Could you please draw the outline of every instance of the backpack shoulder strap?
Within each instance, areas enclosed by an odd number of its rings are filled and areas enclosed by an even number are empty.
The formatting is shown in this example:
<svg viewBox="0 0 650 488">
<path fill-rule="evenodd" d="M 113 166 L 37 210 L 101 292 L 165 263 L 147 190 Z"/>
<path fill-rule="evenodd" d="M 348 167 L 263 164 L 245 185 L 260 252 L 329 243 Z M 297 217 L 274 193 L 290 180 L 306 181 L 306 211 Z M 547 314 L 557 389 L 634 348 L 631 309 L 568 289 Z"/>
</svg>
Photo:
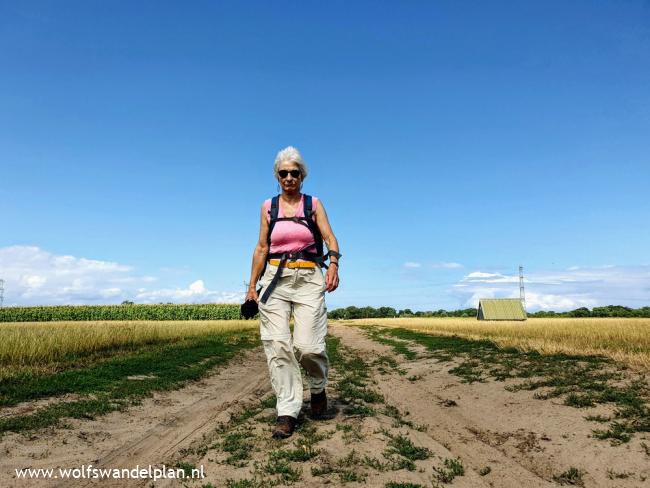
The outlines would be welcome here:
<svg viewBox="0 0 650 488">
<path fill-rule="evenodd" d="M 276 222 L 278 218 L 279 210 L 279 195 L 275 195 L 271 200 L 271 205 L 269 210 L 269 214 L 270 218 L 269 227 L 267 235 L 267 242 L 270 249 L 271 239 L 271 235 Z"/>
<path fill-rule="evenodd" d="M 303 210 L 304 210 L 304 217 L 311 232 L 314 238 L 316 249 L 317 254 L 322 257 L 323 253 L 323 242 L 321 234 L 319 229 L 312 217 L 312 196 L 304 194 Z"/>
<path fill-rule="evenodd" d="M 309 220 L 312 218 L 312 198 L 310 195 L 304 194 L 303 209 L 304 217 Z"/>
<path fill-rule="evenodd" d="M 269 211 L 270 216 L 271 220 L 275 220 L 278 218 L 279 210 L 279 196 L 277 195 L 271 199 L 271 205 Z"/>
</svg>

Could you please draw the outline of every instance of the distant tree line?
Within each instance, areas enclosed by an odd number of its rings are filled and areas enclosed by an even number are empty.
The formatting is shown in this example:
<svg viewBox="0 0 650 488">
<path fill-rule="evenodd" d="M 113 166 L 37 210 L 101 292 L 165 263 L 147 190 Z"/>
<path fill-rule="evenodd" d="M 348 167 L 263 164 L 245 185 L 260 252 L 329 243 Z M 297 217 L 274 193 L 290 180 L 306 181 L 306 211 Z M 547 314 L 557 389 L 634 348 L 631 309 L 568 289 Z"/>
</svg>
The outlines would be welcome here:
<svg viewBox="0 0 650 488">
<path fill-rule="evenodd" d="M 383 318 L 408 317 L 475 317 L 477 313 L 477 308 L 469 308 L 461 310 L 447 311 L 442 309 L 435 311 L 418 311 L 414 312 L 410 309 L 397 310 L 391 307 L 383 307 L 375 308 L 368 306 L 364 307 L 348 306 L 350 307 L 336 309 L 328 313 L 328 318 L 335 319 Z"/>
<path fill-rule="evenodd" d="M 605 317 L 636 318 L 650 318 L 650 307 L 643 307 L 635 309 L 619 305 L 608 305 L 601 307 L 595 307 L 591 309 L 583 307 L 567 312 L 541 311 L 527 314 L 530 317 L 584 317 L 600 318 Z"/>
<path fill-rule="evenodd" d="M 391 307 L 382 307 L 376 308 L 368 306 L 364 307 L 349 306 L 349 307 L 336 309 L 328 313 L 328 318 L 333 319 L 389 318 L 403 317 L 477 317 L 477 308 L 471 308 L 449 311 L 442 309 L 435 311 L 418 311 L 414 312 L 410 309 L 397 310 Z M 528 313 L 528 317 L 549 318 L 592 317 L 596 318 L 603 317 L 633 317 L 650 318 L 650 307 L 644 307 L 636 309 L 618 305 L 609 305 L 590 309 L 583 307 L 568 312 L 541 311 Z"/>
</svg>

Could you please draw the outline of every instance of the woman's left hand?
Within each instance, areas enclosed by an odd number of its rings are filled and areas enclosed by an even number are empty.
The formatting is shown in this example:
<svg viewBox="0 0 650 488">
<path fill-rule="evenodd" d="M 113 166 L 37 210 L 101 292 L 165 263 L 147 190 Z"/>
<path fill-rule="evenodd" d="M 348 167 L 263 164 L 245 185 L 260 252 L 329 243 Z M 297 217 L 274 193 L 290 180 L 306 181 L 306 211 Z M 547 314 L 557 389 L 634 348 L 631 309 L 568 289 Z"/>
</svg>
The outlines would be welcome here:
<svg viewBox="0 0 650 488">
<path fill-rule="evenodd" d="M 326 273 L 325 279 L 326 291 L 331 292 L 337 289 L 339 285 L 338 266 L 336 265 L 330 265 Z"/>
</svg>

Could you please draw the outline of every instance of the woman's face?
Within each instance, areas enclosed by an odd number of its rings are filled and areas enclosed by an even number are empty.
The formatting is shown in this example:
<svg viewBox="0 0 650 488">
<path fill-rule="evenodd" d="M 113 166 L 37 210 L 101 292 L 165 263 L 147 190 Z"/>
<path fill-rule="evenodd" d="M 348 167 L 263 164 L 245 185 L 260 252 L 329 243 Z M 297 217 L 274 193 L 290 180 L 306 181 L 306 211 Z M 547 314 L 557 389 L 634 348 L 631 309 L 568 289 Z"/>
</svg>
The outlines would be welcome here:
<svg viewBox="0 0 650 488">
<path fill-rule="evenodd" d="M 299 190 L 302 178 L 302 177 L 299 173 L 296 177 L 290 173 L 298 171 L 296 172 L 300 173 L 300 168 L 295 162 L 285 161 L 278 166 L 278 179 L 283 191 L 291 193 Z M 282 176 L 286 171 L 287 173 L 285 177 Z"/>
</svg>

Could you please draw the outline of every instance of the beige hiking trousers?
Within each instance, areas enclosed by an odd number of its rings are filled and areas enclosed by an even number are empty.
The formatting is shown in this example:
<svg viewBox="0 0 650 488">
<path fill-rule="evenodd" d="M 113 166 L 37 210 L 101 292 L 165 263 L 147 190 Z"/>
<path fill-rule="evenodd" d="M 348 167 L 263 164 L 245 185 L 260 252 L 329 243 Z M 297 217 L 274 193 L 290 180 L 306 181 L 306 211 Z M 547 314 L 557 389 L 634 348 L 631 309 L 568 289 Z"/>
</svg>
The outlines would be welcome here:
<svg viewBox="0 0 650 488">
<path fill-rule="evenodd" d="M 329 364 L 325 342 L 327 331 L 327 312 L 325 302 L 325 282 L 323 273 L 319 267 L 313 268 L 283 268 L 280 280 L 265 304 L 259 301 L 260 332 L 270 374 L 271 382 L 277 398 L 277 416 L 287 415 L 297 418 L 302 406 L 303 389 L 300 365 L 305 369 L 308 382 L 311 393 L 319 393 L 326 387 Z M 260 298 L 279 268 L 268 263 L 266 270 L 260 282 L 262 286 Z M 292 312 L 295 324 L 292 338 L 289 322 Z"/>
</svg>

